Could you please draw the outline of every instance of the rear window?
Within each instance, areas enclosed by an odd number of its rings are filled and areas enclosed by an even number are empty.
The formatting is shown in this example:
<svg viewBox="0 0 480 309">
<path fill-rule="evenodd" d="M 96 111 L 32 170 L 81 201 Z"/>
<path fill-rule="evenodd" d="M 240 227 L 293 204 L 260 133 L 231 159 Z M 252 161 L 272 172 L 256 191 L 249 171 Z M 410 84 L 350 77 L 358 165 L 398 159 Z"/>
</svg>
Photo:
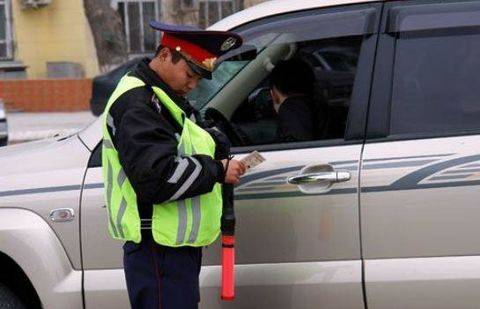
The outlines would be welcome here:
<svg viewBox="0 0 480 309">
<path fill-rule="evenodd" d="M 399 34 L 396 44 L 392 97 L 390 131 L 390 135 L 399 135 L 415 133 L 437 134 L 480 130 L 480 28 L 469 28 L 412 32 Z"/>
</svg>

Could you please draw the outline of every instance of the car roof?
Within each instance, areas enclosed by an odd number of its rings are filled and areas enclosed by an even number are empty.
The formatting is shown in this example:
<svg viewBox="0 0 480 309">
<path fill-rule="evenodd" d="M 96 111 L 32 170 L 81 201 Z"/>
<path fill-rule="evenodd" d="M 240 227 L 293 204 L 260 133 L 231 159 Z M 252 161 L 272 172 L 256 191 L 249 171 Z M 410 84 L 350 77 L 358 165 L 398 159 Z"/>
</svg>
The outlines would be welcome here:
<svg viewBox="0 0 480 309">
<path fill-rule="evenodd" d="M 309 9 L 326 7 L 371 2 L 381 2 L 377 0 L 294 0 L 296 1 L 288 0 L 276 0 L 272 1 L 264 2 L 246 9 L 238 12 L 223 19 L 209 27 L 208 30 L 215 30 L 226 31 L 252 21 L 266 17 L 286 13 Z"/>
</svg>

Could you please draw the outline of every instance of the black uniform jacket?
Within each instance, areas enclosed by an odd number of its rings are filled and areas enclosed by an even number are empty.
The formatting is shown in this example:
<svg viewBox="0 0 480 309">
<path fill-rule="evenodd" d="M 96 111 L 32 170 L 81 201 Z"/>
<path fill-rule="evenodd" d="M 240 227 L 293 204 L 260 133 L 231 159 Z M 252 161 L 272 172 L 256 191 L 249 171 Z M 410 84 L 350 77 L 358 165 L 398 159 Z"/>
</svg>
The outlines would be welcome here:
<svg viewBox="0 0 480 309">
<path fill-rule="evenodd" d="M 311 101 L 307 96 L 293 96 L 286 99 L 280 106 L 277 117 L 278 121 L 278 129 L 277 134 L 279 142 L 285 142 L 308 141 L 315 139 L 315 110 L 311 107 L 313 103 Z"/>
<path fill-rule="evenodd" d="M 181 135 L 181 127 L 172 117 L 167 108 L 155 102 L 152 86 L 157 86 L 164 90 L 175 103 L 190 117 L 194 110 L 186 99 L 175 94 L 172 89 L 163 82 L 154 71 L 148 67 L 149 59 L 145 58 L 129 75 L 142 79 L 147 86 L 132 89 L 123 94 L 111 108 L 109 113 L 113 119 L 113 126 L 108 128 L 119 156 L 120 162 L 137 195 L 137 199 L 141 218 L 151 219 L 152 205 L 171 200 L 174 195 L 178 200 L 196 196 L 212 191 L 215 182 L 222 182 L 224 177 L 222 163 L 206 155 L 178 156 L 177 149 L 178 144 L 176 134 Z M 197 178 L 192 179 L 192 172 L 197 168 L 202 168 Z M 201 167 L 196 167 L 199 162 Z"/>
</svg>

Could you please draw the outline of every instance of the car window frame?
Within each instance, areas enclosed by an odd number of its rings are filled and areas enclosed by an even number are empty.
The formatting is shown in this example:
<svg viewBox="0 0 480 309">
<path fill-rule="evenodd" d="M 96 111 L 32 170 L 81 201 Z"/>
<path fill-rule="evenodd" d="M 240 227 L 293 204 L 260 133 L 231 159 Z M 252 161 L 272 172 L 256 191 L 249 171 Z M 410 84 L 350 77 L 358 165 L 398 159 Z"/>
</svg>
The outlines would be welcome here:
<svg viewBox="0 0 480 309">
<path fill-rule="evenodd" d="M 345 12 L 352 12 L 369 9 L 374 9 L 373 16 L 365 25 L 362 44 L 357 65 L 357 72 L 352 93 L 344 139 L 337 139 L 319 140 L 303 142 L 278 143 L 272 144 L 244 146 L 240 147 L 232 147 L 232 153 L 237 154 L 246 153 L 257 150 L 262 152 L 326 147 L 361 144 L 365 141 L 368 109 L 378 38 L 381 17 L 382 3 L 367 3 L 365 4 L 343 5 L 331 7 L 310 9 L 296 12 L 291 12 L 262 18 L 240 25 L 230 30 L 233 31 L 239 31 L 244 29 L 257 27 L 262 24 L 268 23 L 272 21 L 276 21 L 281 18 L 293 18 L 310 17 L 315 14 L 319 13 L 323 14 Z"/>
<path fill-rule="evenodd" d="M 386 3 L 383 8 L 374 74 L 372 84 L 372 94 L 369 106 L 368 119 L 366 137 L 366 143 L 423 139 L 475 135 L 480 134 L 480 129 L 459 130 L 450 132 L 425 132 L 398 134 L 390 134 L 390 128 L 394 71 L 394 64 L 397 38 L 397 34 L 401 32 L 402 27 L 405 27 L 405 32 L 412 31 L 446 31 L 450 29 L 442 26 L 442 21 L 454 31 L 458 27 L 462 27 L 462 21 L 454 21 L 452 26 L 452 19 L 444 16 L 442 20 L 436 20 L 434 25 L 422 24 L 422 20 L 415 20 L 415 22 L 405 26 L 395 22 L 394 18 L 398 18 L 399 13 L 398 9 L 404 8 L 414 14 L 416 13 L 415 6 L 422 6 L 429 5 L 442 11 L 442 5 L 460 5 L 466 3 L 474 3 L 480 5 L 479 0 L 465 0 L 461 3 L 454 0 L 426 0 L 421 2 L 414 0 L 402 1 L 398 0 L 393 2 Z"/>
</svg>

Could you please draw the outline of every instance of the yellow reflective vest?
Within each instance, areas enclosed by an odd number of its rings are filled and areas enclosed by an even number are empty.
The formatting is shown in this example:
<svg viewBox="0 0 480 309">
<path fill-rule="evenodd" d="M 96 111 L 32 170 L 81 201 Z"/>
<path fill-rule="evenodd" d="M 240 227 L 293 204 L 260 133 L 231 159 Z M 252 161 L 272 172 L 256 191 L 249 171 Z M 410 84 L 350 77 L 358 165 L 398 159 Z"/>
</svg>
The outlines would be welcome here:
<svg viewBox="0 0 480 309">
<path fill-rule="evenodd" d="M 152 224 L 152 234 L 155 241 L 159 244 L 172 247 L 189 246 L 199 247 L 211 244 L 218 236 L 220 232 L 220 221 L 222 210 L 221 184 L 216 183 L 212 191 L 195 197 L 178 200 L 180 194 L 176 194 L 167 202 L 153 205 Z M 137 196 L 131 184 L 120 163 L 118 155 L 107 127 L 108 123 L 113 120 L 109 117 L 109 110 L 121 95 L 133 88 L 146 86 L 144 82 L 138 78 L 126 75 L 121 80 L 108 101 L 103 117 L 102 169 L 105 187 L 105 194 L 109 223 L 109 232 L 113 238 L 137 243 L 141 242 L 141 223 L 137 203 Z M 182 128 L 181 134 L 178 138 L 177 156 L 188 156 L 196 154 L 208 155 L 213 158 L 215 151 L 215 143 L 210 134 L 188 119 L 185 114 L 165 92 L 157 86 L 151 88 L 163 106 L 167 109 Z M 195 173 L 200 173 L 201 165 L 185 180 L 182 186 L 189 186 L 189 182 L 196 178 Z M 194 160 L 195 164 L 200 165 L 199 161 Z"/>
</svg>

